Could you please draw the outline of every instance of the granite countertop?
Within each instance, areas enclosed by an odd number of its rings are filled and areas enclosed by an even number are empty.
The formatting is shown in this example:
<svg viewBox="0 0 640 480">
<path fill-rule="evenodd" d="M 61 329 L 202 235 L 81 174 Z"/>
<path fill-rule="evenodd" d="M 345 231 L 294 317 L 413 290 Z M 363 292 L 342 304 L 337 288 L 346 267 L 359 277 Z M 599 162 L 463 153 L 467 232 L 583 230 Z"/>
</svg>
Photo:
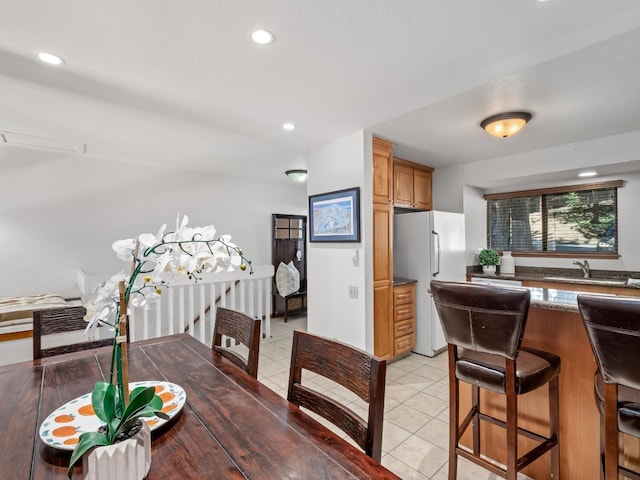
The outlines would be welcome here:
<svg viewBox="0 0 640 480">
<path fill-rule="evenodd" d="M 551 310 L 556 310 L 578 312 L 577 297 L 580 294 L 586 294 L 583 292 L 579 292 L 567 290 L 550 289 L 535 287 L 527 287 L 531 294 L 531 307 L 534 307 Z"/>
<path fill-rule="evenodd" d="M 394 277 L 393 280 L 393 286 L 397 286 L 410 284 L 417 283 L 417 280 L 398 277 Z"/>
<path fill-rule="evenodd" d="M 605 270 L 591 270 L 590 277 L 585 280 L 578 269 L 545 268 L 531 267 L 517 267 L 514 275 L 494 275 L 486 274 L 479 270 L 475 271 L 475 266 L 467 268 L 468 275 L 475 277 L 494 278 L 507 280 L 530 281 L 561 283 L 567 283 L 569 289 L 571 284 L 576 285 L 597 285 L 605 287 L 611 287 L 635 289 L 640 288 L 640 272 Z M 628 285 L 628 279 L 638 279 L 639 284 Z"/>
</svg>

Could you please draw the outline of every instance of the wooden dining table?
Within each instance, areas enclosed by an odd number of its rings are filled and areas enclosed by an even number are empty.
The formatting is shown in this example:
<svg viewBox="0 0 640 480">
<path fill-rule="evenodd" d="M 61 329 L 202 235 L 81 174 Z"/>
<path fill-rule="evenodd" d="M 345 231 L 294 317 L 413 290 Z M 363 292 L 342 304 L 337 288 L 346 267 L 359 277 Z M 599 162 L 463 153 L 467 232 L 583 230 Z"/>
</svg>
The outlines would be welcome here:
<svg viewBox="0 0 640 480">
<path fill-rule="evenodd" d="M 186 401 L 180 413 L 168 423 L 152 433 L 152 462 L 147 479 L 332 479 L 399 479 L 394 474 L 273 391 L 189 335 L 181 334 L 131 344 L 129 348 L 129 381 L 151 380 L 175 383 L 186 391 Z M 0 367 L 0 386 L 3 402 L 0 418 L 0 479 L 66 479 L 70 453 L 47 445 L 39 438 L 39 428 L 45 418 L 62 405 L 92 390 L 94 383 L 108 375 L 111 349 L 108 347 Z M 81 478 L 81 467 L 75 467 L 72 478 Z"/>
</svg>

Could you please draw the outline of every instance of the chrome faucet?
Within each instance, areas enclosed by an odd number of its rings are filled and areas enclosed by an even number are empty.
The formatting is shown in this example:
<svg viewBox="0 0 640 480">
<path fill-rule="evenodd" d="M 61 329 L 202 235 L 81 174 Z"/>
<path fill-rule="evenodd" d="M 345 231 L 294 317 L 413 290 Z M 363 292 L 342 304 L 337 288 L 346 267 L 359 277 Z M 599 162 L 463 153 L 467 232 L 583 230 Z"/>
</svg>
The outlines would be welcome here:
<svg viewBox="0 0 640 480">
<path fill-rule="evenodd" d="M 589 264 L 587 260 L 584 260 L 583 264 L 579 261 L 574 261 L 573 264 L 578 266 L 582 271 L 584 275 L 585 280 L 586 279 L 590 277 L 590 273 Z"/>
</svg>

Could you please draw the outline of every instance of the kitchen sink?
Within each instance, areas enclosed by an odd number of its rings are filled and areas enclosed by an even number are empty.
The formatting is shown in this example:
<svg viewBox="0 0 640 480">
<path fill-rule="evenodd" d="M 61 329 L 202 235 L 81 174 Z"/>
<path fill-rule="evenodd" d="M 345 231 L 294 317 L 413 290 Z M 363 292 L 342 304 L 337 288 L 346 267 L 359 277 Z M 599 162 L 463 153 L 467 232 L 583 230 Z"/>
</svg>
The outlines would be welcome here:
<svg viewBox="0 0 640 480">
<path fill-rule="evenodd" d="M 600 279 L 586 278 L 564 277 L 544 277 L 545 280 L 552 281 L 563 281 L 575 283 L 579 283 L 600 285 L 604 285 L 617 286 L 626 285 L 627 282 L 623 280 L 610 280 Z"/>
</svg>

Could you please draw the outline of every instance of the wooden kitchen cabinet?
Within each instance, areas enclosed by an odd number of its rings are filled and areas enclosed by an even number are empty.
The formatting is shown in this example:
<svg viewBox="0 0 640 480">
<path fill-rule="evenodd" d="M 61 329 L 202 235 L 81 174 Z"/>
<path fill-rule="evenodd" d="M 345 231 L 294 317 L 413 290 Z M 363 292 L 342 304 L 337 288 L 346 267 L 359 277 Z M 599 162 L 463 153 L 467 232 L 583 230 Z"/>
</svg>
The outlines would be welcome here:
<svg viewBox="0 0 640 480">
<path fill-rule="evenodd" d="M 393 290 L 391 285 L 374 286 L 374 293 L 373 297 L 374 303 L 374 355 L 387 360 L 391 360 L 394 355 L 394 350 L 393 323 L 392 319 L 393 305 L 392 298 Z"/>
<path fill-rule="evenodd" d="M 390 360 L 394 355 L 393 314 L 393 271 L 392 244 L 393 206 L 373 203 L 373 271 L 374 317 L 374 355 Z"/>
<path fill-rule="evenodd" d="M 392 144 L 384 140 L 373 137 L 373 202 L 388 205 L 393 203 L 393 165 Z"/>
<path fill-rule="evenodd" d="M 393 162 L 393 178 L 394 182 L 393 195 L 393 202 L 395 207 L 412 209 L 417 210 L 432 210 L 432 175 L 433 169 L 429 167 L 404 160 L 395 158 Z"/>
<path fill-rule="evenodd" d="M 393 319 L 394 357 L 409 351 L 415 346 L 415 284 L 396 285 L 393 289 L 393 311 L 394 309 Z"/>
</svg>

